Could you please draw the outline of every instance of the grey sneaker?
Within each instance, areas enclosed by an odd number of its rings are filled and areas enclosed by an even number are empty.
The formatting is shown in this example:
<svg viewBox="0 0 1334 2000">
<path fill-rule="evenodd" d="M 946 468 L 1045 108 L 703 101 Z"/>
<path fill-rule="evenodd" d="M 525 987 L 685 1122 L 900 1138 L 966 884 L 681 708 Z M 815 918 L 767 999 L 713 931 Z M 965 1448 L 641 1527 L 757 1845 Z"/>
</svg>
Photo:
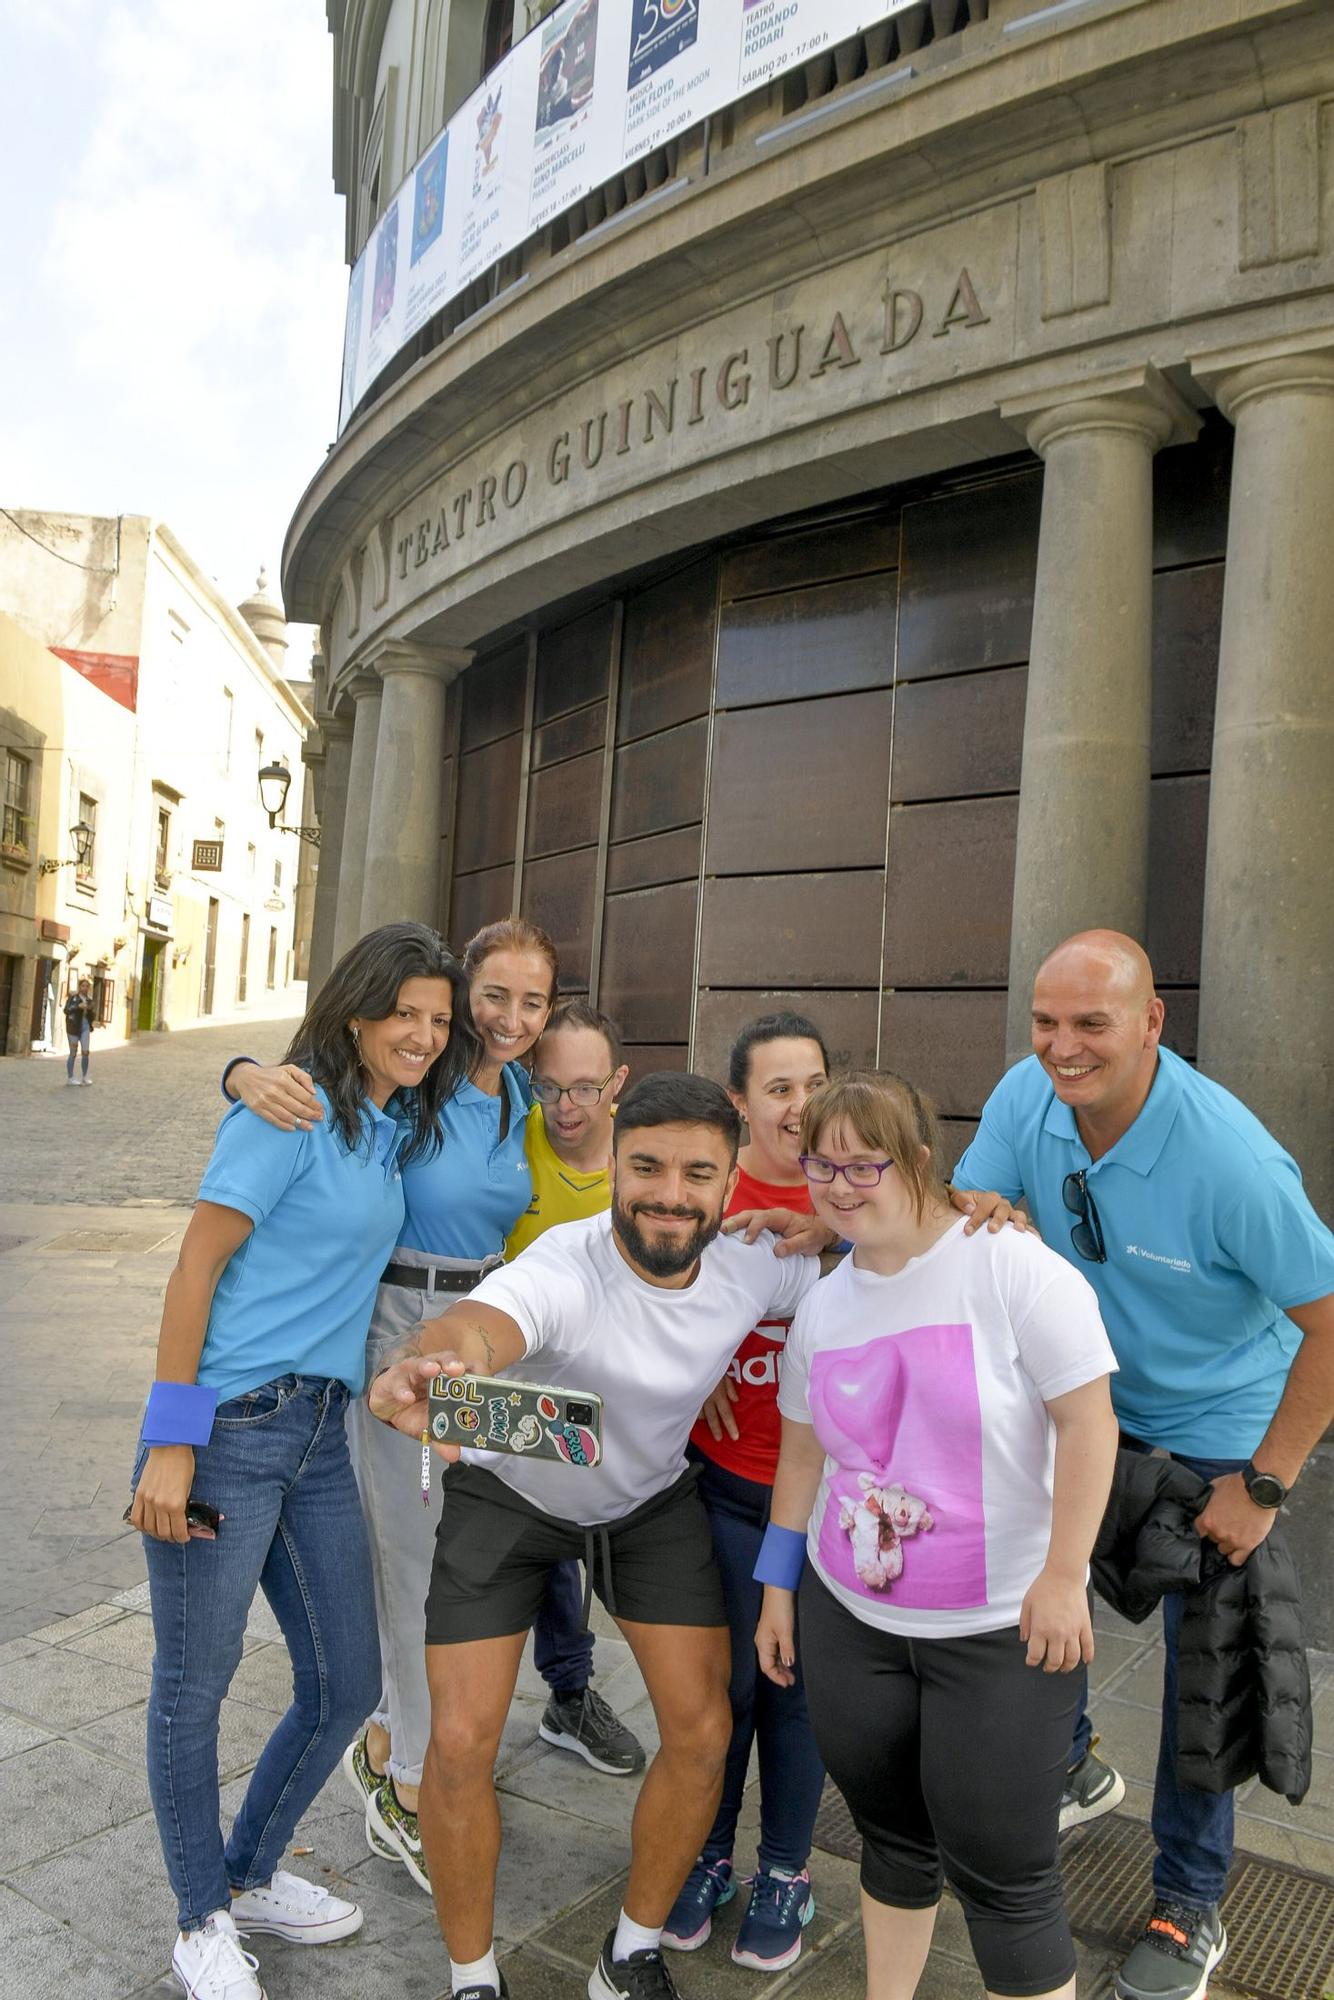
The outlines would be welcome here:
<svg viewBox="0 0 1334 2000">
<path fill-rule="evenodd" d="M 1217 1905 L 1190 1907 L 1170 1899 L 1157 1898 L 1144 1933 L 1129 1954 L 1115 1981 L 1118 2000 L 1205 2000 L 1209 1974 L 1225 1955 L 1228 1940 Z"/>
<path fill-rule="evenodd" d="M 1099 1738 L 1095 1736 L 1082 1761 L 1069 1771 L 1060 1804 L 1059 1829 L 1061 1833 L 1091 1821 L 1115 1809 L 1125 1797 L 1125 1781 L 1119 1773 L 1095 1754 Z"/>
<path fill-rule="evenodd" d="M 613 1775 L 633 1775 L 643 1769 L 646 1760 L 644 1748 L 599 1694 L 587 1686 L 579 1693 L 552 1693 L 539 1723 L 539 1736 L 545 1743 L 578 1754 L 597 1771 Z"/>
</svg>

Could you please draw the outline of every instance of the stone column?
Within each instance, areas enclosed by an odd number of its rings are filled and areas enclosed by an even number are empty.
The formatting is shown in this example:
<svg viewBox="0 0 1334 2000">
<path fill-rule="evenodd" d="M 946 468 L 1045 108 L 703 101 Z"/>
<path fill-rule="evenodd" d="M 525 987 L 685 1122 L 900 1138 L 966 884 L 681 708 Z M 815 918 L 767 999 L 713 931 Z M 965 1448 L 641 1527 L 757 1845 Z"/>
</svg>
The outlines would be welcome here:
<svg viewBox="0 0 1334 2000">
<path fill-rule="evenodd" d="M 1274 352 L 1274 344 L 1209 356 L 1191 364 L 1235 429 L 1209 812 L 1198 1054 L 1201 1069 L 1236 1093 L 1298 1160 L 1315 1205 L 1328 1217 L 1334 1204 L 1334 938 L 1330 875 L 1334 827 L 1334 334 L 1325 330 L 1306 351 Z"/>
<path fill-rule="evenodd" d="M 412 641 L 392 640 L 375 647 L 367 662 L 381 676 L 383 692 L 369 820 L 361 908 L 362 932 L 386 922 L 409 918 L 434 924 L 439 904 L 445 714 L 448 687 L 473 658 L 469 651 L 424 646 Z"/>
<path fill-rule="evenodd" d="M 363 672 L 354 677 L 348 689 L 355 707 L 337 882 L 332 958 L 334 963 L 362 935 L 362 897 L 366 848 L 383 688 L 378 674 Z"/>
<path fill-rule="evenodd" d="M 307 979 L 309 997 L 313 997 L 328 975 L 333 963 L 339 872 L 353 735 L 351 722 L 332 715 L 323 721 L 319 730 L 322 747 L 316 787 L 318 819 L 321 831 Z"/>
<path fill-rule="evenodd" d="M 1110 927 L 1144 937 L 1147 900 L 1151 703 L 1152 459 L 1162 445 L 1195 437 L 1200 420 L 1154 369 L 1138 368 L 1006 404 L 1001 414 L 1020 427 L 1045 466 L 1025 718 L 1010 951 L 1007 1059 L 1028 1054 L 1031 987 L 1037 964 L 1063 937 L 1089 927 Z"/>
</svg>

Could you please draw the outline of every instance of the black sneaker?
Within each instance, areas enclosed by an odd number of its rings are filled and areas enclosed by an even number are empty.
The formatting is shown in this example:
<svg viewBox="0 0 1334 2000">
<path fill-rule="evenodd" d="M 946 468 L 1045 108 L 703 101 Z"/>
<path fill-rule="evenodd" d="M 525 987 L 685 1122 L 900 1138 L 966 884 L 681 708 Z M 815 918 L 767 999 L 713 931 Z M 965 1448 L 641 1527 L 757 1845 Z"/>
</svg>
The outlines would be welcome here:
<svg viewBox="0 0 1334 2000">
<path fill-rule="evenodd" d="M 588 1686 L 578 1693 L 552 1693 L 541 1718 L 538 1734 L 549 1745 L 579 1754 L 592 1768 L 610 1775 L 633 1775 L 645 1767 L 645 1749 L 600 1695 Z"/>
<path fill-rule="evenodd" d="M 616 1932 L 614 1927 L 608 1934 L 596 1965 L 588 1981 L 588 2000 L 680 2000 L 661 1949 L 636 1950 L 626 1960 L 612 1960 Z"/>
<path fill-rule="evenodd" d="M 452 1995 L 452 2000 L 511 2000 L 503 1969 L 499 1975 L 499 1990 L 488 1984 L 479 1984 L 460 1989 Z"/>
<path fill-rule="evenodd" d="M 1170 1899 L 1157 1898 L 1144 1933 L 1129 1954 L 1115 1981 L 1118 2000 L 1204 2000 L 1209 1974 L 1225 1955 L 1228 1941 L 1217 1904 L 1194 1908 Z"/>
<path fill-rule="evenodd" d="M 1059 1829 L 1061 1833 L 1091 1821 L 1113 1810 L 1125 1797 L 1125 1781 L 1119 1773 L 1095 1754 L 1099 1738 L 1095 1736 L 1082 1760 L 1068 1772 L 1060 1804 Z"/>
</svg>

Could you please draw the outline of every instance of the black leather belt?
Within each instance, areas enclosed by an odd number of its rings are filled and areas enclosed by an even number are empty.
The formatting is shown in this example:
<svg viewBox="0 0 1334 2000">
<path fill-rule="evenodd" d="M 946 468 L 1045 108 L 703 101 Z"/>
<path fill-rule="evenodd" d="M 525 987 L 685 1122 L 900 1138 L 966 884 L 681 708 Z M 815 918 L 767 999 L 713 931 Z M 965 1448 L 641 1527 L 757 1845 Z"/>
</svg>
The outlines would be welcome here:
<svg viewBox="0 0 1334 2000">
<path fill-rule="evenodd" d="M 473 1290 L 483 1275 L 482 1271 L 457 1271 L 409 1266 L 391 1262 L 385 1267 L 381 1281 L 386 1284 L 411 1288 L 427 1293 L 466 1294 Z"/>
</svg>

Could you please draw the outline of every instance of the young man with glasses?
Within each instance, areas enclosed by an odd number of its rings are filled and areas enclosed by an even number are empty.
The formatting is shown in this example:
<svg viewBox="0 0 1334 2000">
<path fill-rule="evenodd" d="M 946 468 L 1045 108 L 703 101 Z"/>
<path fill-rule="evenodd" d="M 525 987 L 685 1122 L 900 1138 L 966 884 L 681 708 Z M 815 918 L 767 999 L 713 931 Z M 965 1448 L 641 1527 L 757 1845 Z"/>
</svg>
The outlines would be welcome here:
<svg viewBox="0 0 1334 2000">
<path fill-rule="evenodd" d="M 1094 1287 L 1119 1366 L 1111 1390 L 1125 1445 L 1165 1449 L 1213 1487 L 1195 1527 L 1239 1567 L 1260 1543 L 1334 1412 L 1334 1238 L 1309 1205 L 1296 1163 L 1237 1099 L 1159 1044 L 1165 1012 L 1142 947 L 1119 933 L 1091 930 L 1062 943 L 1037 970 L 1032 1007 L 1033 1056 L 1011 1068 L 985 1104 L 978 1133 L 955 1171 L 958 1181 L 1025 1198 L 1047 1243 L 1079 1266 Z M 1154 1914 L 1117 1978 L 1121 2000 L 1198 2000 L 1228 1943 L 1218 1909 L 1233 1854 L 1233 1798 L 1183 1788 L 1176 1777 L 1176 1655 L 1183 1600 L 1164 1598 L 1166 1657 L 1162 1725 L 1152 1821 L 1157 1847 Z M 1062 1813 L 1063 1828 L 1109 1811 L 1124 1796 L 1124 1781 L 1094 1754 L 1087 1714 L 1080 1714 Z"/>
<path fill-rule="evenodd" d="M 532 1200 L 507 1239 L 504 1256 L 509 1263 L 549 1228 L 598 1214 L 610 1207 L 610 1166 L 615 1102 L 628 1077 L 617 1024 L 580 998 L 558 1003 L 533 1052 L 533 1105 L 526 1120 L 525 1149 L 531 1174 Z M 630 1776 L 644 1769 L 645 1752 L 638 1739 L 591 1684 L 595 1640 L 584 1624 L 579 1564 L 574 1560 L 551 1570 L 543 1617 L 534 1628 L 534 1663 L 551 1691 L 539 1724 L 539 1735 L 550 1746 L 576 1754 L 601 1773 Z"/>
</svg>

